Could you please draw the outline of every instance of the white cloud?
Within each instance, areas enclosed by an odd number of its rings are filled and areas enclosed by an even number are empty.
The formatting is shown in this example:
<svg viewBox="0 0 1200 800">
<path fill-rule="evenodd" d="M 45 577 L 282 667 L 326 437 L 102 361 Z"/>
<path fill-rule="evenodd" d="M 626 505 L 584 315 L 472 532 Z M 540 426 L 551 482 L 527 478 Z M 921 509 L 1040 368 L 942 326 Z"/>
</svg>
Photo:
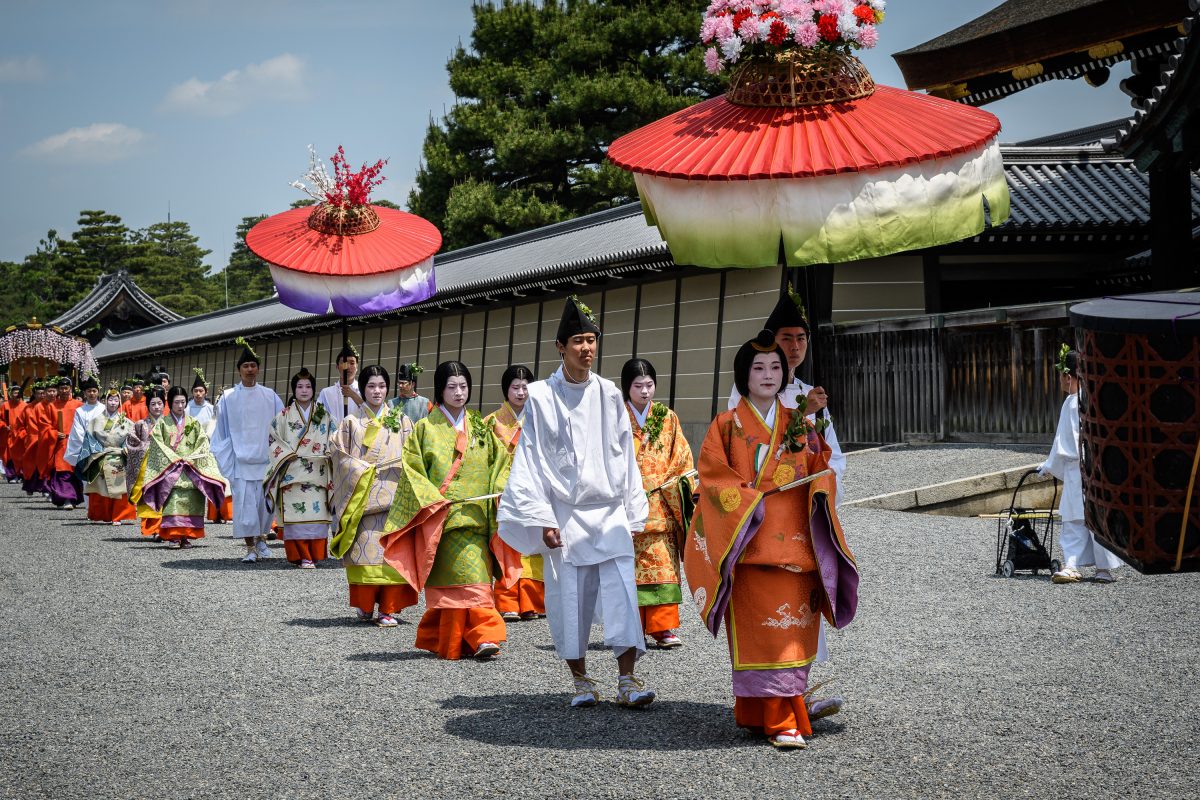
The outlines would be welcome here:
<svg viewBox="0 0 1200 800">
<path fill-rule="evenodd" d="M 203 116 L 229 116 L 251 105 L 274 101 L 294 101 L 303 99 L 306 94 L 303 80 L 305 63 L 297 57 L 286 53 L 269 60 L 230 71 L 215 81 L 204 81 L 194 77 L 171 88 L 160 105 L 161 110 L 179 112 Z"/>
<path fill-rule="evenodd" d="M 29 56 L 25 57 L 12 57 L 0 58 L 0 83 L 33 83 L 43 81 L 47 76 L 47 71 L 43 62 L 36 56 Z"/>
<path fill-rule="evenodd" d="M 42 159 L 80 163 L 105 163 L 133 156 L 146 137 L 142 131 L 119 123 L 95 123 L 86 127 L 74 128 L 45 138 L 25 148 L 23 152 L 27 155 Z"/>
</svg>

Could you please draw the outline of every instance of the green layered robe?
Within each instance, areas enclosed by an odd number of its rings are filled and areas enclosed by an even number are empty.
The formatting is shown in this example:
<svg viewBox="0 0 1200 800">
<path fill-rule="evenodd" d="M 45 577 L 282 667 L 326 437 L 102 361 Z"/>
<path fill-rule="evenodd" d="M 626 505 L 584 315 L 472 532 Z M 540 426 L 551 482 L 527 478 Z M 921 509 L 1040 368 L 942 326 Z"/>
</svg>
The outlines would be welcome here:
<svg viewBox="0 0 1200 800">
<path fill-rule="evenodd" d="M 225 498 L 224 479 L 211 452 L 208 438 L 203 426 L 192 417 L 184 417 L 182 426 L 178 426 L 171 414 L 160 418 L 151 431 L 143 469 L 142 502 L 161 514 L 163 527 L 203 528 L 207 500 L 219 508 Z"/>
<path fill-rule="evenodd" d="M 430 566 L 424 588 L 427 608 L 494 608 L 493 578 L 510 587 L 519 579 L 522 567 L 520 556 L 496 536 L 496 498 L 470 499 L 502 492 L 512 462 L 506 448 L 476 411 L 467 411 L 463 432 L 455 428 L 439 406 L 427 417 L 417 422 L 404 448 L 403 468 L 406 480 L 399 486 L 386 524 L 390 532 L 384 537 L 385 559 L 400 566 L 414 560 Z"/>
<path fill-rule="evenodd" d="M 370 585 L 416 584 L 412 575 L 404 575 L 385 561 L 381 537 L 385 531 L 388 514 L 399 484 L 404 480 L 401 458 L 405 441 L 413 430 L 412 422 L 398 411 L 392 416 L 390 410 L 378 419 L 365 404 L 354 415 L 344 419 L 329 443 L 333 474 L 331 501 L 337 530 L 331 541 L 331 555 L 342 559 L 348 583 Z"/>
<path fill-rule="evenodd" d="M 111 417 L 102 412 L 90 421 L 85 437 L 82 450 L 83 456 L 77 468 L 86 484 L 85 491 L 114 499 L 120 498 L 128 494 L 126 440 L 133 431 L 134 424 L 120 411 Z"/>
<path fill-rule="evenodd" d="M 332 520 L 328 494 L 332 486 L 332 470 L 329 454 L 329 439 L 334 430 L 332 418 L 319 403 L 313 402 L 308 420 L 293 402 L 272 420 L 268 434 L 268 455 L 270 460 L 264 482 L 264 495 L 268 509 L 274 512 L 279 523 L 285 526 L 326 524 Z"/>
</svg>

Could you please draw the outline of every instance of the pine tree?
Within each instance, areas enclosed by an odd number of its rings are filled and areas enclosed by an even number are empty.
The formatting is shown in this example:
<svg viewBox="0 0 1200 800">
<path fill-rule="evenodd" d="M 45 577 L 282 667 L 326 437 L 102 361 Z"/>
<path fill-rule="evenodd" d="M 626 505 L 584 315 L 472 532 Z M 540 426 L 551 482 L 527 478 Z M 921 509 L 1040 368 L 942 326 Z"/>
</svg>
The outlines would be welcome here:
<svg viewBox="0 0 1200 800">
<path fill-rule="evenodd" d="M 212 277 L 218 288 L 218 306 L 225 306 L 225 289 L 228 288 L 228 302 L 230 306 L 253 301 L 271 296 L 275 290 L 268 265 L 248 248 L 245 242 L 246 233 L 256 224 L 266 218 L 265 215 L 243 217 L 237 229 L 234 246 L 224 273 L 218 273 Z"/>
<path fill-rule="evenodd" d="M 616 137 L 719 92 L 722 83 L 705 72 L 698 38 L 702 7 L 691 0 L 544 0 L 506 0 L 500 4 L 475 4 L 471 50 L 459 46 L 448 63 L 451 86 L 460 100 L 440 122 L 430 121 L 423 149 L 423 161 L 407 206 L 442 229 L 446 248 L 456 248 L 584 214 L 637 199 L 631 175 L 605 162 L 606 148 Z"/>
<path fill-rule="evenodd" d="M 208 268 L 203 261 L 211 252 L 200 247 L 198 237 L 192 235 L 188 222 L 177 221 L 154 223 L 133 236 L 130 248 L 131 255 L 125 265 L 138 286 L 159 302 L 181 315 L 190 316 L 217 308 L 216 288 L 207 276 Z"/>
</svg>

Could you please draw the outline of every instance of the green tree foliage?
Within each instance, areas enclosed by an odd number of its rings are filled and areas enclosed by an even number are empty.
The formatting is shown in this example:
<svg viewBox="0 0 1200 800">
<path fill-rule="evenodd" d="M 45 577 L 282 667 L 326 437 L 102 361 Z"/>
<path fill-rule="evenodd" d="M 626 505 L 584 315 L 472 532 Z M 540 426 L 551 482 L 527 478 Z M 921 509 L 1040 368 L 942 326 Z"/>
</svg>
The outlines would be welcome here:
<svg viewBox="0 0 1200 800">
<path fill-rule="evenodd" d="M 130 256 L 124 265 L 140 288 L 175 312 L 185 316 L 199 314 L 217 307 L 217 286 L 207 275 L 208 269 L 203 260 L 212 252 L 200 247 L 198 238 L 192 235 L 189 224 L 181 221 L 156 223 L 130 237 Z"/>
<path fill-rule="evenodd" d="M 606 146 L 623 134 L 721 91 L 721 82 L 704 71 L 698 37 L 702 6 L 692 0 L 546 0 L 475 4 L 471 49 L 459 47 L 448 62 L 450 84 L 460 100 L 441 121 L 430 121 L 423 149 L 423 162 L 408 200 L 409 209 L 438 225 L 450 249 L 518 232 L 630 201 L 637 197 L 631 176 L 605 161 Z"/>
<path fill-rule="evenodd" d="M 274 284 L 267 264 L 250 250 L 245 242 L 246 233 L 256 224 L 266 218 L 264 214 L 243 218 L 236 231 L 234 247 L 223 275 L 219 273 L 214 277 L 218 284 L 218 306 L 225 307 L 224 297 L 226 288 L 228 289 L 228 305 L 235 305 L 269 297 L 274 291 Z"/>
</svg>

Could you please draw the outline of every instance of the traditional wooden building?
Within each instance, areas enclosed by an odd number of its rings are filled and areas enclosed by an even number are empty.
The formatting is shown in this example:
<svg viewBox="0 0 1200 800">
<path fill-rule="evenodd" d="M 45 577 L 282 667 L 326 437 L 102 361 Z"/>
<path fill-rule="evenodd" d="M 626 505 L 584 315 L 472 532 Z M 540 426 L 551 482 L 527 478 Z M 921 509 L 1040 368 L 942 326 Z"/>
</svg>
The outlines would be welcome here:
<svg viewBox="0 0 1200 800">
<path fill-rule="evenodd" d="M 390 370 L 413 360 L 427 367 L 450 358 L 463 360 L 473 372 L 476 390 L 471 404 L 485 410 L 501 402 L 499 379 L 506 365 L 522 362 L 544 377 L 558 365 L 553 339 L 564 296 L 575 293 L 599 314 L 603 331 L 598 372 L 615 379 L 624 361 L 635 355 L 654 362 L 659 375 L 658 396 L 676 409 L 694 443 L 730 394 L 732 353 L 759 330 L 785 282 L 800 277 L 794 269 L 708 270 L 676 265 L 656 229 L 646 224 L 637 203 L 441 255 L 436 258 L 438 293 L 431 301 L 396 312 L 347 320 L 297 312 L 271 299 L 127 333 L 107 335 L 94 349 L 107 377 L 144 372 L 155 362 L 177 377 L 199 366 L 219 386 L 235 382 L 236 335 L 247 336 L 263 358 L 262 381 L 284 395 L 290 374 L 305 365 L 326 383 L 334 380 L 333 358 L 341 346 L 343 324 L 367 363 L 381 363 Z M 971 240 L 932 250 L 834 266 L 830 290 L 834 323 L 943 314 L 964 309 L 1079 298 L 1134 289 L 1147 279 L 1126 257 L 1147 249 L 1149 206 L 1146 178 L 1129 163 L 1094 144 L 1003 148 L 1013 205 L 1011 220 Z M 1200 218 L 1200 181 L 1193 176 L 1193 213 Z M 864 428 L 863 436 L 879 441 L 877 430 Z"/>
</svg>

